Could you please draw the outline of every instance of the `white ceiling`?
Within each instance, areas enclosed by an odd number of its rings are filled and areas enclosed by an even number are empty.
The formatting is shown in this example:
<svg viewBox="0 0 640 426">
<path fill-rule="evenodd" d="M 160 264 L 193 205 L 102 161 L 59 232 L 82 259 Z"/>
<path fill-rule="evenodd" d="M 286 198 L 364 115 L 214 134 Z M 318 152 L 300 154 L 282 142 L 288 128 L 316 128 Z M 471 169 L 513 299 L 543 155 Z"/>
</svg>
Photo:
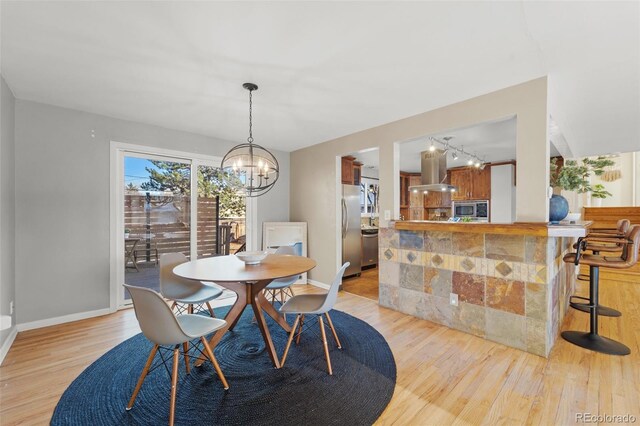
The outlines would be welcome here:
<svg viewBox="0 0 640 426">
<path fill-rule="evenodd" d="M 629 2 L 191 2 L 2 2 L 2 73 L 17 97 L 242 142 L 247 134 L 247 93 L 240 85 L 248 80 L 261 86 L 254 96 L 254 130 L 256 143 L 283 150 L 297 149 L 426 111 L 549 74 L 550 78 L 550 111 L 575 155 L 637 150 L 640 145 L 640 3 Z"/>
<path fill-rule="evenodd" d="M 476 125 L 466 128 L 452 130 L 428 136 L 443 141 L 445 136 L 453 137 L 449 142 L 454 147 L 463 149 L 471 155 L 475 155 L 485 162 L 495 162 L 516 160 L 516 117 L 510 119 Z M 420 152 L 427 151 L 431 144 L 429 137 L 425 137 L 405 142 L 400 145 L 400 170 L 408 172 L 421 172 Z M 465 166 L 468 158 L 461 155 L 455 161 L 451 155 L 452 151 L 447 154 L 447 167 Z M 556 149 L 551 145 L 551 155 L 554 156 L 558 154 Z M 442 149 L 443 145 L 435 143 L 436 147 Z"/>
</svg>

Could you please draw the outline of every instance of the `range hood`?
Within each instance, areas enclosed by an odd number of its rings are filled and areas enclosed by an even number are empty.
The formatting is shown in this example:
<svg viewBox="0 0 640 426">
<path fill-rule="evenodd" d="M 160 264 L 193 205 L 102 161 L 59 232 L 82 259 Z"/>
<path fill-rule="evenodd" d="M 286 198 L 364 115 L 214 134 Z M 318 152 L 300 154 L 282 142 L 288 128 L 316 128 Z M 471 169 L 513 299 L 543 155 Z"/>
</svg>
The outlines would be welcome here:
<svg viewBox="0 0 640 426">
<path fill-rule="evenodd" d="M 421 153 L 421 177 L 422 185 L 417 185 L 409 186 L 409 191 L 426 191 L 455 192 L 457 188 L 445 182 L 447 177 L 447 159 L 446 150 L 437 149 L 433 151 L 425 151 Z"/>
</svg>

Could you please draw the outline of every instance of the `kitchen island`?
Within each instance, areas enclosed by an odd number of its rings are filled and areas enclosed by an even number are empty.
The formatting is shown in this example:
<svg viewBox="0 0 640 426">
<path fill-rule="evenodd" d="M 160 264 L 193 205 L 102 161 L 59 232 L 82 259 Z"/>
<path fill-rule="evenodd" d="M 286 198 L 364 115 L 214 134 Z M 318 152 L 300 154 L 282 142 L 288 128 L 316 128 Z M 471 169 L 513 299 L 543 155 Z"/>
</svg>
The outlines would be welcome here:
<svg viewBox="0 0 640 426">
<path fill-rule="evenodd" d="M 562 257 L 569 251 L 576 238 L 585 235 L 590 223 L 551 225 L 544 223 L 464 223 L 417 221 L 394 221 L 379 232 L 380 292 L 379 303 L 383 306 L 545 357 L 553 347 L 575 286 L 575 266 L 562 262 Z M 458 305 L 450 303 L 455 294 L 458 299 Z"/>
</svg>

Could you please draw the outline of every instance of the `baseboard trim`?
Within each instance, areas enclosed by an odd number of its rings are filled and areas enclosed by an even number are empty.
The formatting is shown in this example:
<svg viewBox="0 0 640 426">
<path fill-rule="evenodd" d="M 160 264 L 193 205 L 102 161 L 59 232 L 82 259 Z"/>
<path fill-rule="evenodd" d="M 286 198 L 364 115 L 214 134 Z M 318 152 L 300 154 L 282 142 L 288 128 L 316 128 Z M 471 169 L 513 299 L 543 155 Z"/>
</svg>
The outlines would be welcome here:
<svg viewBox="0 0 640 426">
<path fill-rule="evenodd" d="M 17 335 L 18 331 L 17 326 L 13 326 L 7 338 L 0 349 L 0 366 L 3 362 L 5 357 L 9 351 Z"/>
<path fill-rule="evenodd" d="M 315 280 L 308 279 L 308 284 L 310 284 L 323 289 L 327 290 L 331 287 L 329 285 Z"/>
<path fill-rule="evenodd" d="M 25 323 L 17 324 L 17 328 L 19 332 L 51 326 L 86 319 L 106 315 L 112 313 L 111 308 L 106 308 L 97 310 L 77 313 L 51 318 Z"/>
</svg>

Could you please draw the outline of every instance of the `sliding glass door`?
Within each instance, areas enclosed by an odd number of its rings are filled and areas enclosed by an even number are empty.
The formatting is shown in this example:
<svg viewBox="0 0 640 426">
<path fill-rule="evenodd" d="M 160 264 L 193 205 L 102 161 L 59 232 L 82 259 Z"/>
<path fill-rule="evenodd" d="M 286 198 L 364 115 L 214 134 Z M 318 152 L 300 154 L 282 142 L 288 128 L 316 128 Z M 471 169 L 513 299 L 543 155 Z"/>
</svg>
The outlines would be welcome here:
<svg viewBox="0 0 640 426">
<path fill-rule="evenodd" d="M 124 158 L 124 195 L 122 200 L 124 209 L 124 227 L 123 234 L 125 258 L 124 263 L 124 283 L 149 288 L 159 291 L 159 258 L 162 253 L 173 252 L 183 253 L 188 258 L 191 254 L 191 163 L 184 160 L 154 157 L 129 153 Z M 123 287 L 122 292 L 123 302 L 128 302 L 129 296 Z"/>
<path fill-rule="evenodd" d="M 131 304 L 129 293 L 120 285 L 124 283 L 159 290 L 159 258 L 166 253 L 182 253 L 188 259 L 230 254 L 242 248 L 246 240 L 246 200 L 238 177 L 220 170 L 218 159 L 179 158 L 148 153 L 122 150 L 119 155 L 120 169 L 119 183 L 121 190 L 118 198 L 120 215 L 117 228 L 121 231 L 118 236 L 122 263 L 118 262 L 118 307 Z"/>
<path fill-rule="evenodd" d="M 198 164 L 196 168 L 197 172 L 197 258 L 231 254 L 243 247 L 246 240 L 246 200 L 240 180 L 234 175 L 230 174 L 215 166 L 202 164 Z"/>
</svg>

